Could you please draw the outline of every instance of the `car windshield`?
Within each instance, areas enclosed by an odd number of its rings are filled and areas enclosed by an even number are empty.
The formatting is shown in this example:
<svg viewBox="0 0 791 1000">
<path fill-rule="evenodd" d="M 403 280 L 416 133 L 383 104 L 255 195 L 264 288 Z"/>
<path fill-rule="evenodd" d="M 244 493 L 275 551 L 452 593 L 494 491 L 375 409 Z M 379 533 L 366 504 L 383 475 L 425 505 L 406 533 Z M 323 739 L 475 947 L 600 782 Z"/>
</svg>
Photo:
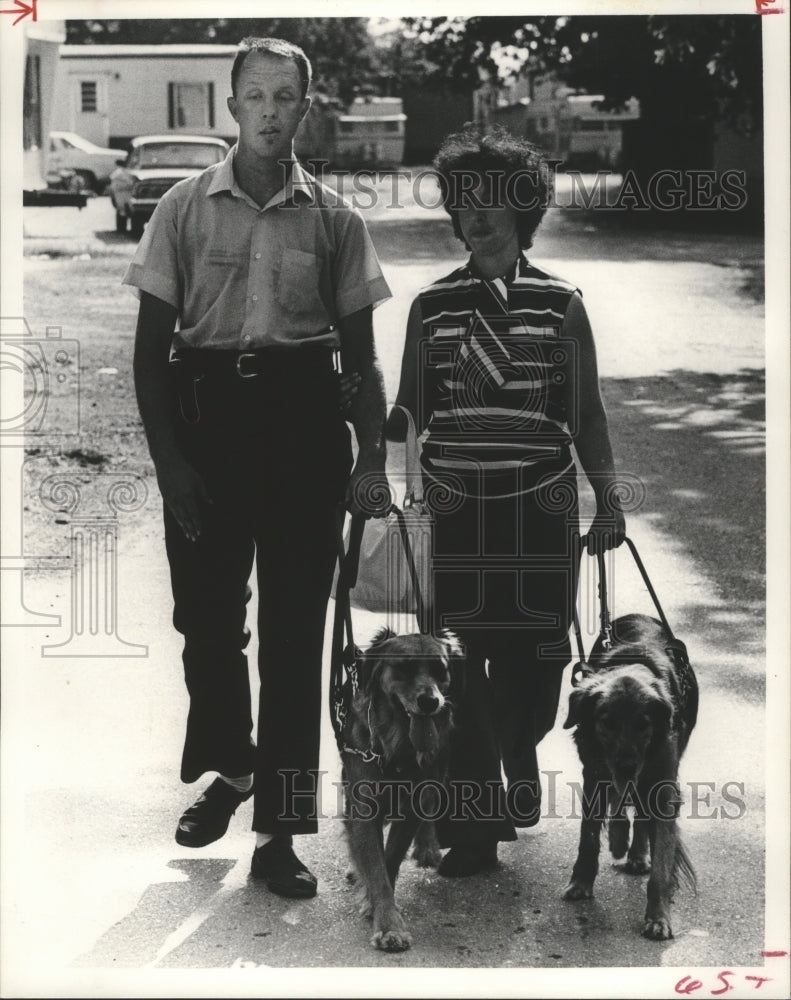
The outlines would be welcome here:
<svg viewBox="0 0 791 1000">
<path fill-rule="evenodd" d="M 225 155 L 222 147 L 214 144 L 186 143 L 167 143 L 146 144 L 138 148 L 136 158 L 136 166 L 152 168 L 159 167 L 203 168 L 221 161 Z"/>
<path fill-rule="evenodd" d="M 94 152 L 99 148 L 88 141 L 77 135 L 62 136 L 62 142 L 67 149 L 80 149 L 86 152 Z"/>
</svg>

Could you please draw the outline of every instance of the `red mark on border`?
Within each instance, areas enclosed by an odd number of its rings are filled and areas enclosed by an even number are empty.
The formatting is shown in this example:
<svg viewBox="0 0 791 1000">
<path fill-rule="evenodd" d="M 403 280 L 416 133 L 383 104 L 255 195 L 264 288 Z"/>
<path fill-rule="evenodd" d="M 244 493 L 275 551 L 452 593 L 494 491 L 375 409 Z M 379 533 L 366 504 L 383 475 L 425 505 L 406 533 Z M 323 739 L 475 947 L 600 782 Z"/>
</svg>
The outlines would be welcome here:
<svg viewBox="0 0 791 1000">
<path fill-rule="evenodd" d="M 763 957 L 771 958 L 784 957 L 788 955 L 788 951 L 780 950 L 772 951 L 766 950 L 761 952 Z"/>
<path fill-rule="evenodd" d="M 784 13 L 784 9 L 781 7 L 776 5 L 774 0 L 755 0 L 755 7 L 756 13 L 761 15 L 772 14 L 777 14 Z"/>
<path fill-rule="evenodd" d="M 703 994 L 715 997 L 721 996 L 737 988 L 731 981 L 731 977 L 738 977 L 738 973 L 730 970 L 723 970 L 718 973 L 716 980 L 718 988 L 714 989 L 711 984 L 706 984 L 698 979 L 693 979 L 690 975 L 686 975 L 675 984 L 674 990 L 676 994 L 683 996 L 690 996 L 703 990 Z M 745 974 L 742 978 L 746 982 L 755 983 L 754 990 L 759 991 L 762 985 L 773 981 L 772 977 Z"/>
<path fill-rule="evenodd" d="M 14 7 L 0 9 L 0 13 L 11 14 L 16 14 L 18 15 L 11 25 L 14 26 L 29 15 L 32 15 L 32 21 L 37 23 L 37 0 L 30 0 L 30 4 L 23 0 L 14 0 Z M 756 2 L 765 2 L 765 0 L 756 0 Z"/>
</svg>

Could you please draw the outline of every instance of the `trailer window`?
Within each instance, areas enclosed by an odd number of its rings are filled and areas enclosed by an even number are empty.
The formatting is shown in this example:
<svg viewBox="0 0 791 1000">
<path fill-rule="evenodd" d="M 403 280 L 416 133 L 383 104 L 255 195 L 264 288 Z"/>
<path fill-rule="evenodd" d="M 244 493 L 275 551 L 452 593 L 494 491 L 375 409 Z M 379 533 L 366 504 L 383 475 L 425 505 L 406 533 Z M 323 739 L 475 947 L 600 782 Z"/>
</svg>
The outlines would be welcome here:
<svg viewBox="0 0 791 1000">
<path fill-rule="evenodd" d="M 202 83 L 188 83 L 180 82 L 168 84 L 168 100 L 169 128 L 176 129 L 214 128 L 215 121 L 214 102 L 214 88 L 212 82 Z"/>
<path fill-rule="evenodd" d="M 80 110 L 84 113 L 94 113 L 98 111 L 98 95 L 97 82 L 94 80 L 85 80 L 80 82 Z"/>
</svg>

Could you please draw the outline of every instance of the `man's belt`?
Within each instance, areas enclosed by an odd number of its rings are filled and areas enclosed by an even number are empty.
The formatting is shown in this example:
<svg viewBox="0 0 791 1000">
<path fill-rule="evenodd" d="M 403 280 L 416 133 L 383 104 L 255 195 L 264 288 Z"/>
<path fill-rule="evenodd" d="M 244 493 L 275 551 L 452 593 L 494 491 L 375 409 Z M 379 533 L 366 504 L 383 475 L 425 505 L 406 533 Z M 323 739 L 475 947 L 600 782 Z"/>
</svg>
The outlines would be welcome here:
<svg viewBox="0 0 791 1000">
<path fill-rule="evenodd" d="M 290 347 L 275 346 L 246 351 L 215 349 L 181 348 L 174 353 L 170 362 L 176 372 L 196 377 L 236 377 L 240 379 L 251 379 L 261 376 L 270 376 L 290 371 L 297 371 L 303 374 L 333 372 L 333 357 L 335 349 L 331 346 L 309 344 Z"/>
</svg>

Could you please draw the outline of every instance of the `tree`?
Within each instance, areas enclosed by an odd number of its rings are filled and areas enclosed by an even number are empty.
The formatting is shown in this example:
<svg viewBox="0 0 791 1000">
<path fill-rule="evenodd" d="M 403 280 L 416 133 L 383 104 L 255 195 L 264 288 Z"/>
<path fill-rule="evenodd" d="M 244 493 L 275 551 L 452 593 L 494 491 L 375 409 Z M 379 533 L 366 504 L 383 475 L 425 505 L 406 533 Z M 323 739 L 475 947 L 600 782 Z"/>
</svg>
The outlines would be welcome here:
<svg viewBox="0 0 791 1000">
<path fill-rule="evenodd" d="M 496 75 L 498 53 L 506 47 L 520 55 L 521 67 L 535 73 L 552 72 L 573 87 L 604 95 L 606 107 L 617 107 L 632 97 L 640 99 L 643 119 L 660 127 L 664 124 L 710 128 L 715 121 L 726 121 L 749 133 L 759 128 L 762 118 L 762 80 L 761 19 L 750 15 L 607 16 L 540 17 L 529 20 L 511 17 L 441 18 L 407 18 L 407 28 L 418 36 L 428 56 L 450 80 L 463 81 L 478 73 L 479 67 Z"/>
</svg>

